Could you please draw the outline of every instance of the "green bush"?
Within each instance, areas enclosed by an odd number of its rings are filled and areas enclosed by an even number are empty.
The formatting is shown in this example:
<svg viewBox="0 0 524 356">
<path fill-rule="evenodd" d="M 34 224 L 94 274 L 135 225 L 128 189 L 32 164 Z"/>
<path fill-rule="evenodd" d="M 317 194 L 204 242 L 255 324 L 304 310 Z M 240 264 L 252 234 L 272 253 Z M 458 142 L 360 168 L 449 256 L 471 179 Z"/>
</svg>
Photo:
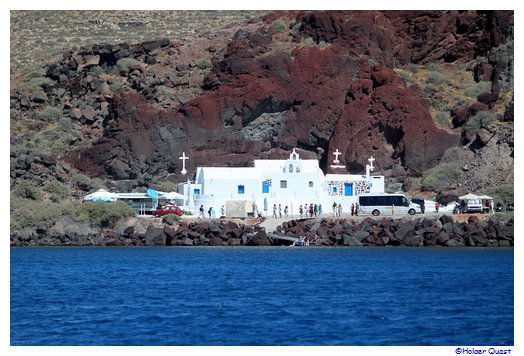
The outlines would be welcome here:
<svg viewBox="0 0 524 356">
<path fill-rule="evenodd" d="M 299 33 L 302 27 L 302 23 L 300 22 L 296 23 L 292 23 L 291 26 L 291 34 L 296 35 Z"/>
<path fill-rule="evenodd" d="M 87 202 L 76 204 L 73 217 L 77 221 L 88 221 L 93 224 L 103 227 L 112 227 L 119 220 L 123 218 L 136 216 L 135 212 L 129 205 L 122 201 L 112 202 L 107 202 L 97 201 L 95 202 Z"/>
<path fill-rule="evenodd" d="M 324 40 L 320 40 L 322 41 L 319 41 L 318 46 L 320 49 L 324 49 L 329 47 L 330 45 L 330 43 L 328 43 Z"/>
<path fill-rule="evenodd" d="M 462 147 L 449 147 L 443 155 L 440 162 L 443 163 L 450 163 L 458 161 L 463 161 L 464 157 L 464 148 Z"/>
<path fill-rule="evenodd" d="M 116 66 L 117 70 L 120 75 L 125 76 L 129 74 L 131 66 L 137 66 L 141 63 L 133 58 L 122 58 L 117 61 Z"/>
<path fill-rule="evenodd" d="M 101 179 L 97 178 L 90 178 L 86 176 L 83 174 L 79 174 L 74 177 L 73 182 L 77 188 L 83 191 L 89 192 L 100 189 L 105 187 Z"/>
<path fill-rule="evenodd" d="M 38 187 L 32 182 L 25 180 L 18 180 L 14 188 L 14 194 L 19 197 L 27 199 L 38 200 L 42 200 L 43 196 L 42 190 Z"/>
<path fill-rule="evenodd" d="M 438 71 L 440 70 L 440 66 L 439 65 L 435 63 L 432 63 L 428 65 L 428 70 L 433 71 Z"/>
<path fill-rule="evenodd" d="M 173 225 L 178 221 L 180 220 L 180 217 L 178 215 L 174 214 L 167 214 L 162 218 L 162 222 L 164 223 L 172 226 Z"/>
<path fill-rule="evenodd" d="M 430 83 L 426 83 L 428 84 L 425 84 L 423 90 L 424 94 L 428 96 L 432 96 L 434 92 L 438 91 L 437 90 L 437 88 L 434 84 Z"/>
<path fill-rule="evenodd" d="M 465 92 L 468 96 L 473 98 L 476 99 L 479 94 L 484 93 L 491 92 L 491 87 L 492 83 L 489 81 L 481 81 L 479 82 L 474 84 L 467 88 Z"/>
<path fill-rule="evenodd" d="M 159 191 L 164 192 L 177 192 L 177 184 L 173 182 L 169 181 L 165 181 L 161 182 L 154 184 L 154 188 Z"/>
<path fill-rule="evenodd" d="M 26 83 L 22 85 L 22 88 L 32 92 L 36 91 L 41 90 L 43 85 L 46 84 L 50 84 L 54 82 L 49 78 L 45 77 L 31 77 Z"/>
<path fill-rule="evenodd" d="M 57 122 L 61 119 L 62 115 L 62 110 L 56 107 L 47 106 L 41 111 L 37 113 L 37 118 L 40 120 L 50 122 Z"/>
<path fill-rule="evenodd" d="M 514 202 L 514 184 L 504 184 L 506 185 L 501 185 L 489 188 L 486 190 L 486 194 L 494 198 L 495 203 L 499 202 L 503 204 L 512 203 Z"/>
<path fill-rule="evenodd" d="M 406 191 L 410 191 L 419 190 L 421 189 L 421 185 L 422 179 L 421 177 L 409 177 L 405 179 L 404 184 Z"/>
<path fill-rule="evenodd" d="M 312 37 L 308 37 L 301 40 L 301 42 L 302 44 L 307 46 L 311 46 L 316 44 L 313 38 Z"/>
<path fill-rule="evenodd" d="M 446 111 L 440 111 L 436 113 L 436 119 L 437 123 L 441 126 L 447 126 L 449 125 L 451 121 L 451 117 L 450 112 Z"/>
<path fill-rule="evenodd" d="M 486 128 L 496 120 L 496 114 L 490 111 L 480 111 L 475 115 L 468 120 L 464 126 L 464 130 L 468 133 L 473 133 L 477 131 L 481 128 Z"/>
<path fill-rule="evenodd" d="M 443 189 L 454 188 L 460 183 L 464 181 L 464 176 L 462 168 L 464 162 L 460 160 L 455 162 L 443 163 L 424 172 L 422 177 L 421 188 L 422 190 L 427 191 L 437 192 Z"/>
<path fill-rule="evenodd" d="M 32 200 L 21 198 L 11 194 L 11 202 L 10 225 L 11 230 L 18 230 L 25 227 L 36 226 L 40 223 L 44 222 L 49 226 L 54 225 L 60 216 L 67 215 L 71 207 L 69 204 L 56 203 Z"/>
<path fill-rule="evenodd" d="M 212 67 L 212 65 L 211 61 L 207 59 L 203 59 L 197 63 L 197 66 L 202 70 L 204 70 Z"/>
<path fill-rule="evenodd" d="M 413 74 L 418 72 L 419 69 L 417 65 L 415 64 L 411 63 L 407 65 L 406 68 L 409 72 L 413 73 Z"/>
<path fill-rule="evenodd" d="M 10 224 L 11 230 L 18 230 L 25 227 L 36 226 L 40 223 L 45 223 L 51 227 L 61 216 L 71 215 L 75 221 L 88 222 L 103 227 L 113 227 L 116 222 L 122 218 L 131 217 L 136 215 L 133 209 L 125 203 L 120 201 L 115 203 L 97 202 L 89 202 L 81 203 L 79 202 L 57 203 L 46 201 L 36 201 L 19 197 L 11 194 L 11 205 Z"/>
<path fill-rule="evenodd" d="M 162 86 L 158 86 L 157 85 L 156 90 L 157 95 L 167 96 L 169 98 L 174 100 L 175 98 L 176 100 L 176 96 L 168 87 Z"/>
<path fill-rule="evenodd" d="M 430 71 L 426 80 L 426 84 L 440 85 L 446 82 L 446 80 L 442 74 L 436 71 Z"/>
<path fill-rule="evenodd" d="M 286 23 L 282 20 L 275 20 L 277 21 L 273 22 L 273 29 L 278 33 L 283 33 L 286 29 Z"/>
<path fill-rule="evenodd" d="M 44 191 L 49 193 L 51 201 L 55 202 L 59 202 L 64 200 L 69 197 L 70 197 L 71 193 L 70 187 L 67 185 L 58 181 L 58 180 L 54 179 L 46 182 L 44 186 Z"/>
</svg>

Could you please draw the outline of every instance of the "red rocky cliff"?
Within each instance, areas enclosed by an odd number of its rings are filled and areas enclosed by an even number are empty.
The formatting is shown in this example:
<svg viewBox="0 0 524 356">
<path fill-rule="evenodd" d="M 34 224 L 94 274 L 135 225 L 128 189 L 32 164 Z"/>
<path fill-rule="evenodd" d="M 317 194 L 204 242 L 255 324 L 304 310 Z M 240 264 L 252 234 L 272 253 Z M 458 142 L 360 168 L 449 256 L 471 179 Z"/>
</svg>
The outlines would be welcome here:
<svg viewBox="0 0 524 356">
<path fill-rule="evenodd" d="M 114 96 L 102 138 L 89 147 L 78 148 L 68 158 L 75 166 L 91 174 L 104 174 L 116 180 L 136 180 L 141 184 L 171 176 L 173 180 L 180 180 L 181 163 L 178 158 L 184 150 L 190 157 L 188 171 L 194 173 L 196 166 L 250 165 L 254 158 L 281 158 L 294 147 L 298 147 L 306 158 L 319 158 L 323 169 L 328 172 L 333 150 L 338 149 L 342 152 L 341 161 L 351 173 L 363 173 L 369 155 L 377 157 L 376 166 L 383 171 L 400 166 L 411 174 L 417 175 L 436 164 L 446 149 L 459 144 L 459 137 L 435 126 L 419 88 L 407 86 L 406 82 L 391 69 L 396 66 L 411 63 L 428 63 L 440 61 L 468 61 L 504 41 L 504 27 L 512 18 L 512 12 L 377 12 L 278 12 L 265 17 L 262 22 L 239 30 L 223 48 L 214 49 L 213 68 L 203 77 L 200 94 L 176 107 L 162 108 L 149 100 L 147 87 L 137 85 L 134 92 Z M 276 20 L 291 24 L 293 29 L 288 36 L 274 29 Z M 151 63 L 159 62 L 149 53 Z M 176 67 L 176 62 L 162 70 Z"/>
</svg>

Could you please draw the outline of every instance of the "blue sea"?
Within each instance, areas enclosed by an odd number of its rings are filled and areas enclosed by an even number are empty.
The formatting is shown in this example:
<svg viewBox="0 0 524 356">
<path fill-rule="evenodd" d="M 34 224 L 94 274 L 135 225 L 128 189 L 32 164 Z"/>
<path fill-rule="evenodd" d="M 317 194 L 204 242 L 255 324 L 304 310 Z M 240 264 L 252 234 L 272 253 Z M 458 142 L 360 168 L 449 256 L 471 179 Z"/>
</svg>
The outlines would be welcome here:
<svg viewBox="0 0 524 356">
<path fill-rule="evenodd" d="M 10 345 L 374 345 L 514 345 L 513 249 L 441 248 L 259 248 L 255 247 L 193 248 L 11 248 L 10 290 L 11 314 Z"/>
</svg>

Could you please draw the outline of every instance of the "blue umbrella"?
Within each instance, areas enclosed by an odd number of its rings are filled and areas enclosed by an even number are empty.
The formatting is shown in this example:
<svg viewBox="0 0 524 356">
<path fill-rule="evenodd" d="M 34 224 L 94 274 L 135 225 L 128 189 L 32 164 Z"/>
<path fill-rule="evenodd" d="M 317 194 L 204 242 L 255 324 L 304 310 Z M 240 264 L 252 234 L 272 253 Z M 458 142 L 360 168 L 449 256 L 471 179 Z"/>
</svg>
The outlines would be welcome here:
<svg viewBox="0 0 524 356">
<path fill-rule="evenodd" d="M 153 189 L 147 189 L 146 194 L 150 197 L 154 199 L 158 199 L 159 196 L 157 191 Z"/>
</svg>

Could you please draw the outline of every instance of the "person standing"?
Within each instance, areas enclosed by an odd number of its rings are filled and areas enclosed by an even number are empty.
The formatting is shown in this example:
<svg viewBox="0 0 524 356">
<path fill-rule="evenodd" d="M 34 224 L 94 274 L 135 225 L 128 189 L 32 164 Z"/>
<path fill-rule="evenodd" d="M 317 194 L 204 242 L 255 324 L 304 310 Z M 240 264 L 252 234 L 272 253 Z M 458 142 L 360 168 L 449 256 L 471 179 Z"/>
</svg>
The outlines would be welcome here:
<svg viewBox="0 0 524 356">
<path fill-rule="evenodd" d="M 440 205 L 437 201 L 435 204 L 435 209 L 437 213 L 438 213 Z"/>
<path fill-rule="evenodd" d="M 288 215 L 288 206 L 285 206 L 284 211 L 285 216 L 287 219 Z"/>
<path fill-rule="evenodd" d="M 204 211 L 204 207 L 202 204 L 199 209 L 199 219 L 200 217 L 205 218 Z"/>
<path fill-rule="evenodd" d="M 318 214 L 318 206 L 316 203 L 314 206 L 314 212 L 315 218 Z"/>
<path fill-rule="evenodd" d="M 274 204 L 273 209 L 273 217 L 276 218 L 277 218 L 277 209 L 276 204 Z"/>
<path fill-rule="evenodd" d="M 320 203 L 318 207 L 319 215 L 323 214 L 322 213 L 322 206 Z"/>
<path fill-rule="evenodd" d="M 210 207 L 208 211 L 209 218 L 211 219 L 212 211 L 212 207 Z"/>
<path fill-rule="evenodd" d="M 282 208 L 280 203 L 278 206 L 279 217 L 282 218 Z"/>
<path fill-rule="evenodd" d="M 314 210 L 312 202 L 309 207 L 309 216 L 312 217 L 314 216 Z"/>
<path fill-rule="evenodd" d="M 224 217 L 225 215 L 225 209 L 224 205 L 222 205 L 221 210 L 221 216 Z"/>
<path fill-rule="evenodd" d="M 351 216 L 354 216 L 355 214 L 355 205 L 356 204 L 352 203 L 351 208 Z"/>
<path fill-rule="evenodd" d="M 303 207 L 304 206 L 300 205 L 299 210 L 300 217 L 302 218 L 303 212 Z"/>
<path fill-rule="evenodd" d="M 359 205 L 357 202 L 355 205 L 355 216 L 358 216 Z"/>
<path fill-rule="evenodd" d="M 336 202 L 334 202 L 332 207 L 333 211 L 333 217 L 336 217 L 337 211 L 337 206 Z"/>
</svg>

